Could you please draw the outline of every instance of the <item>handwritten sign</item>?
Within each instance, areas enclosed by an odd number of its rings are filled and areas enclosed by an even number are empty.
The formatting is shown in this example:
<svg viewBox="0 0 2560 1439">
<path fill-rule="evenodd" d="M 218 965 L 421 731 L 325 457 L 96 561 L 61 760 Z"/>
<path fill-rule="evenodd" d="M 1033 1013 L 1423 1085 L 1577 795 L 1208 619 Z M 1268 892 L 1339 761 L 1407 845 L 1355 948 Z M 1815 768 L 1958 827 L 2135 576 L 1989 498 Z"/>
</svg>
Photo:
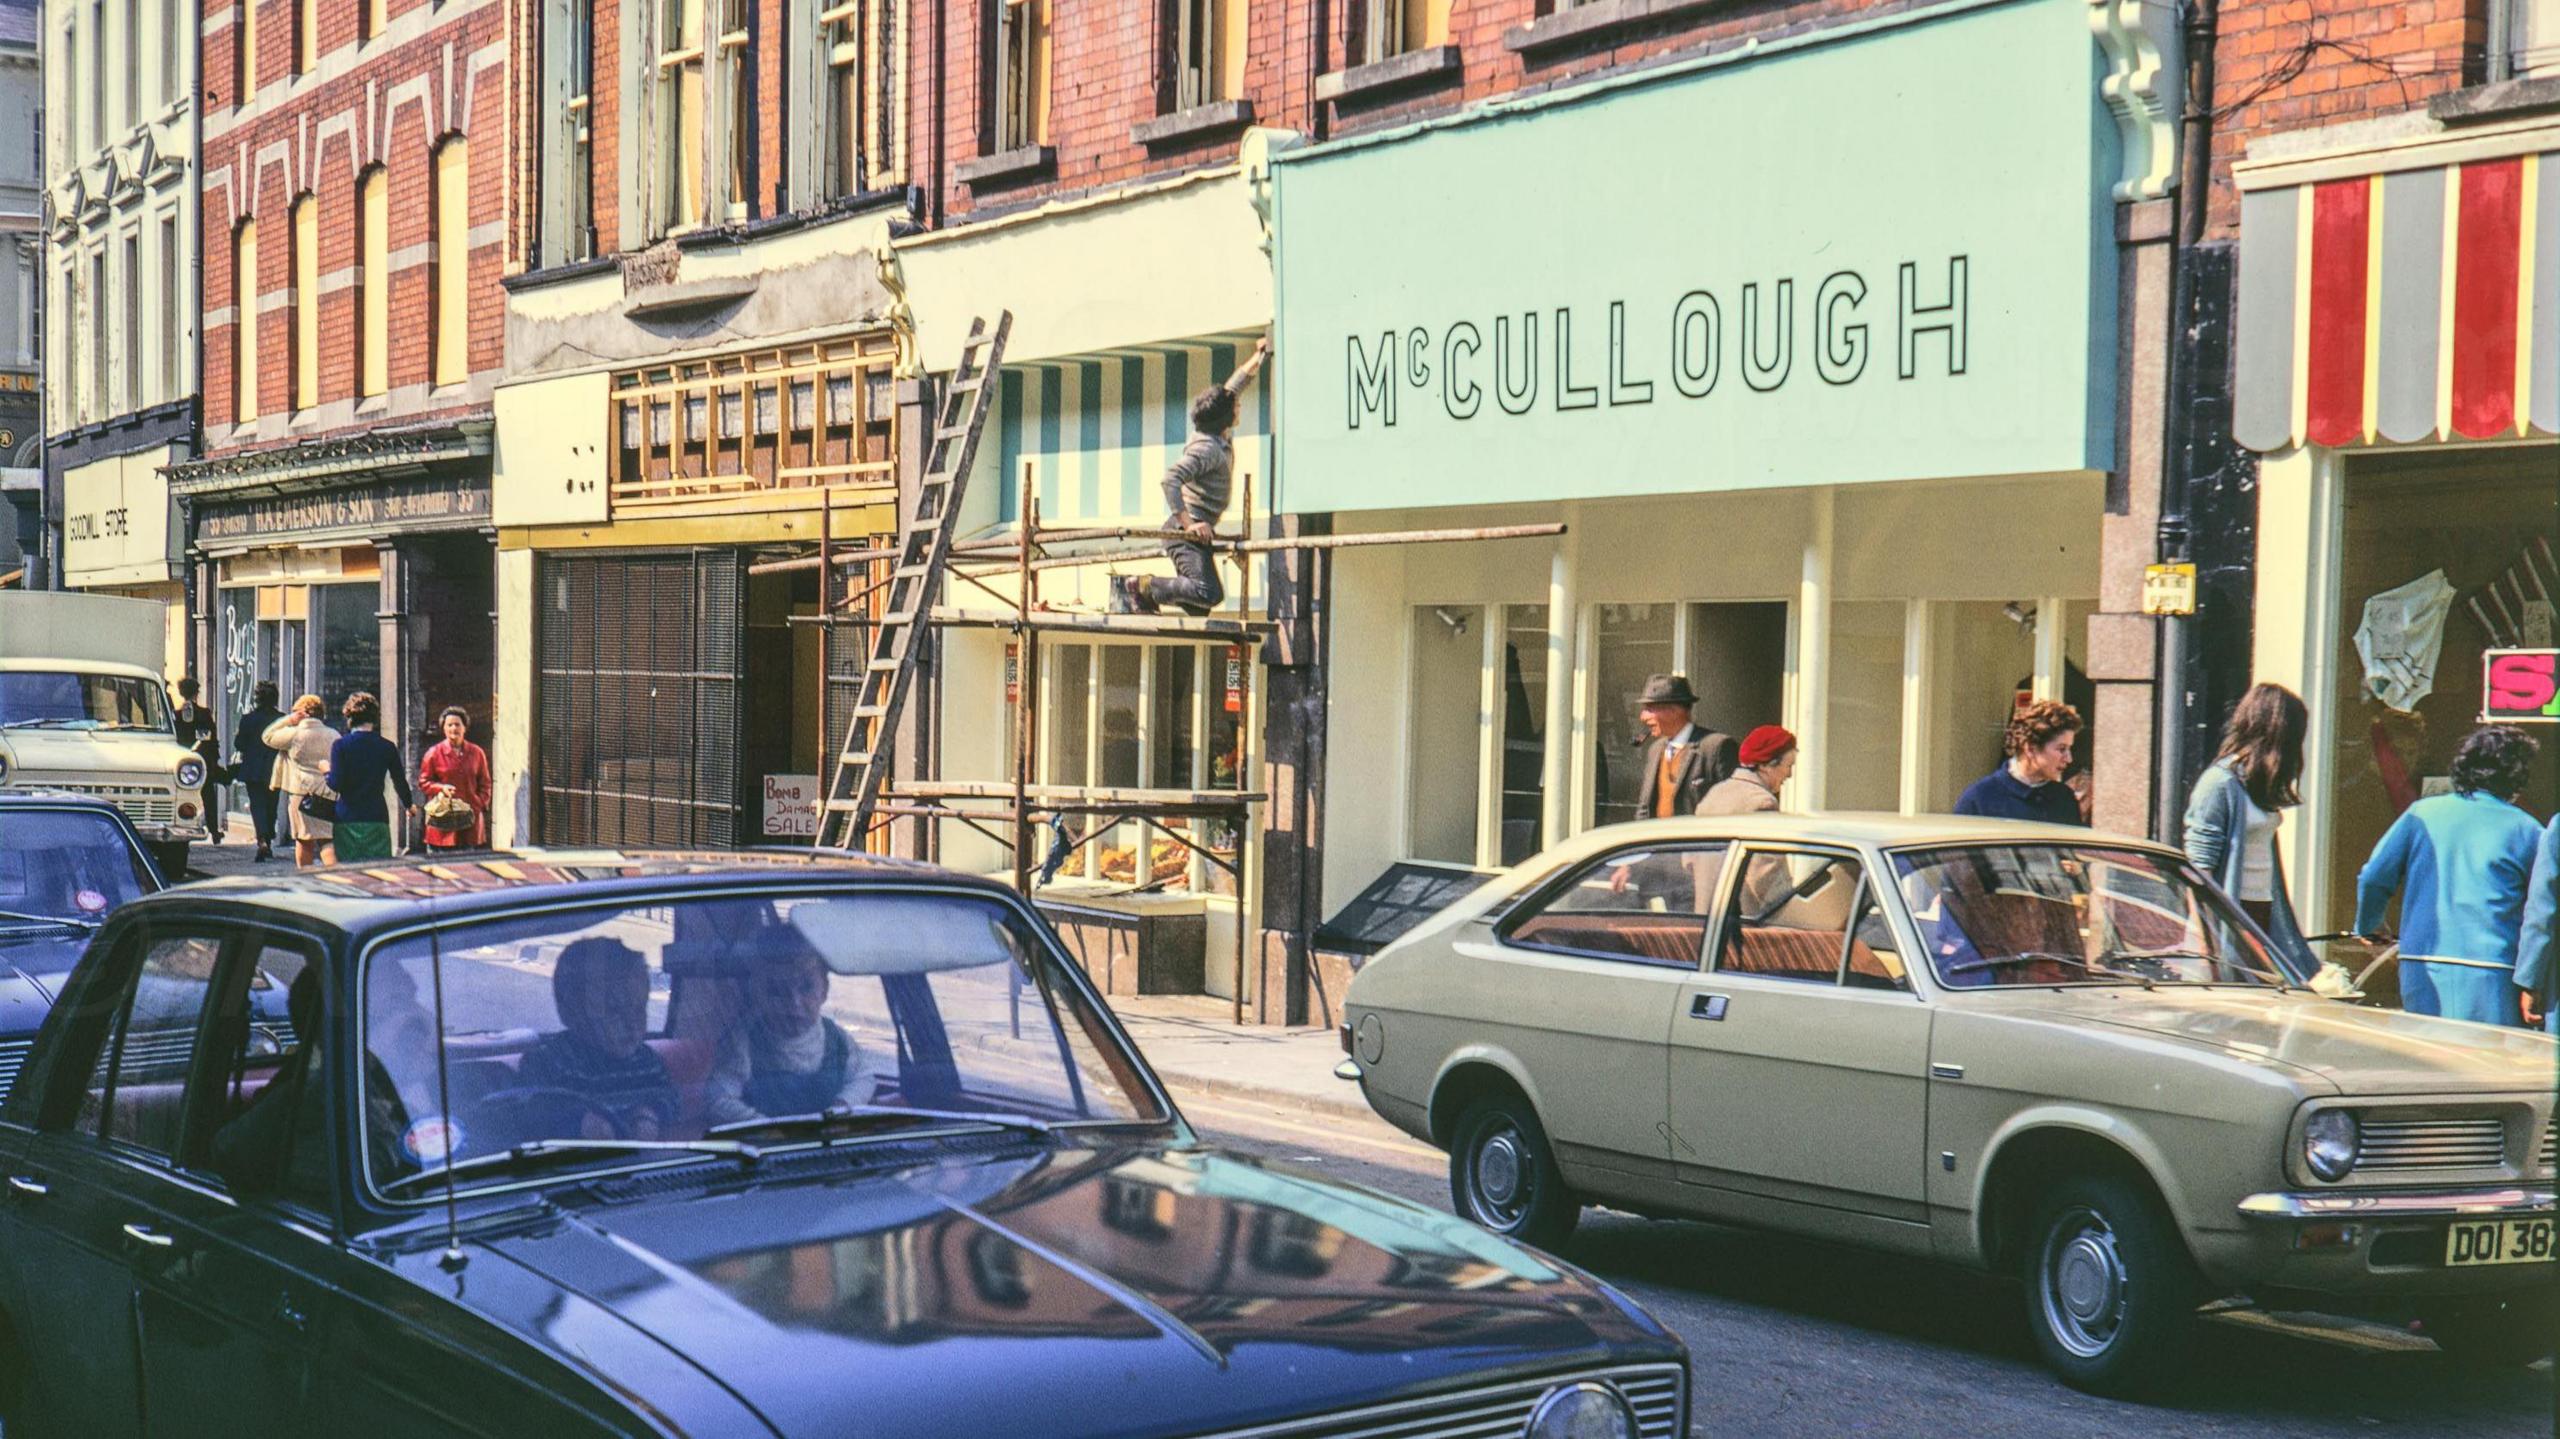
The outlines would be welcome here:
<svg viewBox="0 0 2560 1439">
<path fill-rule="evenodd" d="M 813 838 L 818 834 L 819 781 L 816 775 L 769 774 L 763 777 L 763 834 L 768 837 Z"/>
<path fill-rule="evenodd" d="M 2484 653 L 2483 722 L 2512 723 L 2560 723 L 2560 649 L 2493 649 Z"/>
</svg>

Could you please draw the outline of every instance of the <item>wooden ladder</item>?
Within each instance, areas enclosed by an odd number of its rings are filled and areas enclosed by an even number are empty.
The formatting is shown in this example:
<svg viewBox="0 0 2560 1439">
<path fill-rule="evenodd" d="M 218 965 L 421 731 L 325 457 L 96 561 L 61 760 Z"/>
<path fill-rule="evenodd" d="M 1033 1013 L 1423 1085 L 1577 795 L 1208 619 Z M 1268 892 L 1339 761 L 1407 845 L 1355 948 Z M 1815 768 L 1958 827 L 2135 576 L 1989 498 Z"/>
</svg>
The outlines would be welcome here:
<svg viewBox="0 0 2560 1439">
<path fill-rule="evenodd" d="M 945 572 L 962 497 L 1001 368 L 1012 316 L 1001 310 L 991 331 L 982 319 L 974 320 L 936 418 L 913 510 L 901 528 L 891 561 L 893 566 L 872 629 L 866 666 L 856 683 L 848 728 L 821 807 L 820 843 L 849 849 L 862 847 L 888 776 L 887 754 L 913 678 L 916 636 L 926 622 Z"/>
</svg>

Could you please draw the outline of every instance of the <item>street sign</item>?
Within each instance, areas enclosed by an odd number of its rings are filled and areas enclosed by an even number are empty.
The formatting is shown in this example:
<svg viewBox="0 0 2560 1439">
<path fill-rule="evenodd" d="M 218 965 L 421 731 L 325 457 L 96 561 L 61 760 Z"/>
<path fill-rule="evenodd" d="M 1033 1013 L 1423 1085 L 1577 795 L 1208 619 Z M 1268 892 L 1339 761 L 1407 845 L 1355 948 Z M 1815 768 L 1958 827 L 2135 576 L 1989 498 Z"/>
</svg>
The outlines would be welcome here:
<svg viewBox="0 0 2560 1439">
<path fill-rule="evenodd" d="M 2483 655 L 2484 673 L 2482 723 L 2560 723 L 2560 649 L 2491 649 Z"/>
<path fill-rule="evenodd" d="M 2193 563 L 2151 564 L 2145 570 L 2142 601 L 2144 614 L 2154 616 L 2181 616 L 2194 614 L 2196 610 L 2197 568 Z"/>
</svg>

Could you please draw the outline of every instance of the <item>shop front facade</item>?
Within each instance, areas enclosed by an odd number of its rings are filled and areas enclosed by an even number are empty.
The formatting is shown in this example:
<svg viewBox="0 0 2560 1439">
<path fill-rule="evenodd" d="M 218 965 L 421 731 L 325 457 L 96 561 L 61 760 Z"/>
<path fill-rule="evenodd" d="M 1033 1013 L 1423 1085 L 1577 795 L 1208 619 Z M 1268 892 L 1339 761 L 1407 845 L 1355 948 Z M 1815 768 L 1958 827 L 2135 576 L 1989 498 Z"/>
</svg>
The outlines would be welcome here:
<svg viewBox="0 0 2560 1439">
<path fill-rule="evenodd" d="M 1339 550 L 1326 602 L 1330 704 L 1321 890 L 1333 908 L 1403 861 L 1489 869 L 1638 810 L 1638 696 L 1649 674 L 1684 673 L 1702 696 L 1697 720 L 1729 734 L 1784 723 L 1802 744 L 1786 808 L 1939 812 L 2000 760 L 2001 727 L 2022 698 L 2088 700 L 2088 622 L 2099 601 L 2109 471 L 2118 464 L 2118 238 L 2111 194 L 2121 163 L 2086 19 L 2075 7 L 2024 3 L 1939 9 L 1712 57 L 1279 156 L 1275 168 L 1283 514 L 1327 516 L 1340 532 L 1560 523 L 1561 537 Z M 1378 236 L 1455 231 L 1467 244 L 1389 247 Z M 1746 133 L 1754 144 L 1701 150 L 1695 137 Z"/>
<path fill-rule="evenodd" d="M 859 624 L 820 625 L 816 570 L 759 568 L 872 543 L 896 524 L 903 432 L 917 422 L 896 296 L 881 281 L 878 219 L 845 213 L 750 238 L 704 234 L 633 272 L 597 262 L 517 278 L 507 298 L 510 381 L 496 391 L 500 689 L 526 702 L 506 707 L 492 753 L 496 842 L 694 847 L 809 843 L 817 832 L 816 796 L 841 741 L 867 633 Z"/>
<path fill-rule="evenodd" d="M 897 243 L 926 369 L 947 375 L 973 319 L 1013 312 L 1006 364 L 966 490 L 958 533 L 963 540 L 1014 541 L 1035 505 L 1042 530 L 1158 529 L 1166 517 L 1161 478 L 1190 437 L 1189 400 L 1235 373 L 1270 327 L 1271 272 L 1252 174 L 1276 137 L 1250 132 L 1243 161 L 908 238 Z M 925 772 L 942 781 L 1010 783 L 1023 717 L 1037 726 L 1029 784 L 1170 794 L 1259 791 L 1265 747 L 1262 658 L 1226 637 L 1043 632 L 1036 664 L 1025 664 L 1021 638 L 1002 629 L 945 627 L 933 642 Z M 1233 813 L 1150 820 L 1070 818 L 1066 854 L 1037 891 L 1102 982 L 1176 987 L 1233 997 L 1240 891 L 1256 933 L 1266 812 L 1240 807 Z M 1259 380 L 1242 393 L 1233 438 L 1235 494 L 1226 529 L 1242 527 L 1248 490 L 1261 528 L 1269 528 L 1271 390 Z M 1062 613 L 1106 611 L 1109 575 L 1170 574 L 1162 558 L 1141 554 L 1110 564 L 1039 571 L 1035 600 Z M 1009 874 L 1012 855 L 999 840 L 956 821 L 938 821 L 927 842 L 944 864 Z M 1218 570 L 1228 598 L 1218 617 L 1268 617 L 1268 578 L 1224 560 Z M 1021 596 L 1010 573 L 945 585 L 946 605 L 1001 611 Z M 1103 931 L 1132 935 L 1147 957 L 1119 975 L 1090 951 Z M 1143 552 L 1147 541 L 1118 539 L 1061 547 Z M 1257 960 L 1245 979 L 1248 995 L 1262 987 Z"/>
<path fill-rule="evenodd" d="M 2401 809 L 2447 786 L 2454 747 L 2496 705 L 2483 659 L 2493 649 L 2553 650 L 2560 547 L 2560 124 L 2546 117 L 2452 126 L 2416 111 L 2348 132 L 2296 134 L 2256 146 L 2234 170 L 2242 194 L 2234 435 L 2259 455 L 2256 674 L 2299 690 L 2311 710 L 2302 806 L 2286 815 L 2288 866 L 2306 932 L 2350 928 L 2357 872 Z M 2560 810 L 2560 727 L 2525 714 L 2543 747 L 2521 804 L 2539 817 Z"/>
<path fill-rule="evenodd" d="M 282 707 L 304 694 L 320 696 L 326 721 L 342 728 L 341 707 L 357 691 L 373 693 L 382 705 L 383 731 L 413 763 L 437 734 L 437 713 L 461 705 L 483 731 L 499 710 L 495 681 L 494 574 L 486 423 L 460 423 L 192 462 L 169 471 L 186 519 L 197 653 L 204 658 L 205 700 L 220 716 L 226 753 L 256 739 L 229 732 L 262 681 L 275 684 Z"/>
<path fill-rule="evenodd" d="M 137 441 L 131 429 L 74 437 L 51 453 L 52 469 L 58 475 L 60 587 L 153 600 L 166 605 L 167 641 L 161 663 L 171 681 L 190 672 L 184 581 L 184 532 L 164 469 L 185 457 L 194 433 L 190 418 L 180 415 L 163 418 L 157 444 Z"/>
</svg>

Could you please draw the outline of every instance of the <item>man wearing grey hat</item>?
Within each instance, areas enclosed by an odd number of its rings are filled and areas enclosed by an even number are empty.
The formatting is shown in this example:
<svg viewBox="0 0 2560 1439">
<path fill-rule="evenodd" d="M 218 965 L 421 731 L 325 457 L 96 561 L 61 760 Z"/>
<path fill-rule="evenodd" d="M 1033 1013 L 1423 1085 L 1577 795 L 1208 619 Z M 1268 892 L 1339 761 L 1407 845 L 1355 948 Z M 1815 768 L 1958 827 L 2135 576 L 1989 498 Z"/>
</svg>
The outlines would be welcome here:
<svg viewBox="0 0 2560 1439">
<path fill-rule="evenodd" d="M 1694 815 L 1708 790 L 1737 771 L 1739 746 L 1731 737 L 1693 723 L 1693 708 L 1698 698 L 1683 675 L 1658 674 L 1649 677 L 1639 700 L 1639 715 L 1648 736 L 1639 770 L 1636 811 L 1639 818 Z"/>
</svg>

